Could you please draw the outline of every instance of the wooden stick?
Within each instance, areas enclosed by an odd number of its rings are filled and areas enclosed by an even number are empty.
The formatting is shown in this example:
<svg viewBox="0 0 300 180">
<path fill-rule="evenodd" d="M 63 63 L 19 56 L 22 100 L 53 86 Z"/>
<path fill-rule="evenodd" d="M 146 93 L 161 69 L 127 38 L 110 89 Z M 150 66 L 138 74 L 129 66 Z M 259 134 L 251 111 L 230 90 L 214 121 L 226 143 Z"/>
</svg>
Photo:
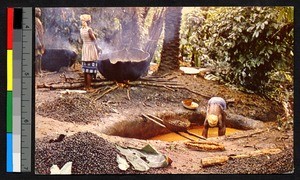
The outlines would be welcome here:
<svg viewBox="0 0 300 180">
<path fill-rule="evenodd" d="M 142 114 L 142 116 L 148 119 L 149 120 L 150 120 L 155 123 L 162 127 L 167 128 L 166 126 L 160 123 L 148 116 L 144 114 Z"/>
<path fill-rule="evenodd" d="M 170 88 L 166 86 L 164 88 L 166 89 L 174 92 L 176 90 L 171 88 Z"/>
<path fill-rule="evenodd" d="M 127 88 L 127 95 L 129 102 L 131 100 L 130 95 L 130 88 Z"/>
<path fill-rule="evenodd" d="M 100 87 L 96 89 L 94 93 L 94 94 L 98 94 L 101 90 L 102 87 Z"/>
<path fill-rule="evenodd" d="M 167 78 L 167 80 L 171 81 L 172 80 L 178 77 L 176 76 L 171 77 Z"/>
<path fill-rule="evenodd" d="M 202 93 L 197 92 L 186 87 L 179 87 L 181 86 L 177 87 L 183 89 L 190 91 L 188 92 L 191 92 L 198 95 L 202 96 L 206 98 L 211 98 L 211 96 L 200 94 Z"/>
<path fill-rule="evenodd" d="M 51 85 L 60 84 L 64 84 L 64 82 L 58 81 L 57 82 L 45 83 L 41 84 L 37 84 L 38 88 L 39 86 L 43 88 L 46 87 L 50 87 Z"/>
<path fill-rule="evenodd" d="M 230 136 L 225 139 L 232 140 L 236 140 L 237 139 L 250 137 L 256 134 L 259 134 L 264 132 L 264 130 L 259 130 L 261 131 L 257 131 L 255 132 L 249 133 L 239 136 L 234 136 L 230 137 Z"/>
<path fill-rule="evenodd" d="M 134 81 L 132 82 L 128 82 L 128 85 L 144 85 L 149 86 L 162 87 L 177 88 L 182 87 L 184 86 L 180 86 L 177 84 L 168 84 L 156 83 L 148 82 L 138 81 Z"/>
<path fill-rule="evenodd" d="M 77 81 L 79 82 L 75 81 L 77 82 L 56 82 L 47 84 L 47 83 L 43 84 L 39 84 L 38 83 L 37 88 L 43 88 L 60 89 L 70 89 L 79 88 L 84 86 L 82 81 Z M 97 87 L 107 85 L 111 85 L 115 83 L 112 81 L 105 81 L 103 82 L 99 82 L 91 83 L 91 85 Z"/>
<path fill-rule="evenodd" d="M 174 132 L 177 134 L 183 137 L 192 141 L 196 141 L 195 140 L 184 135 L 179 132 Z"/>
<path fill-rule="evenodd" d="M 253 157 L 262 155 L 267 154 L 277 154 L 281 152 L 282 152 L 282 150 L 277 148 L 272 148 L 270 149 L 263 149 L 250 152 L 246 154 L 233 155 L 229 156 L 229 157 L 233 159 L 242 158 Z"/>
<path fill-rule="evenodd" d="M 282 150 L 277 148 L 273 148 L 269 149 L 263 149 L 250 152 L 246 154 L 233 155 L 225 156 L 218 156 L 205 158 L 201 159 L 202 166 L 205 167 L 221 164 L 225 163 L 229 160 L 231 159 L 246 158 L 258 156 L 266 154 L 277 154 L 282 152 Z"/>
<path fill-rule="evenodd" d="M 172 87 L 172 85 L 177 86 L 183 86 L 185 85 L 177 82 L 157 82 L 157 84 L 167 85 L 171 85 Z M 143 82 L 143 81 L 142 80 L 142 82 Z"/>
<path fill-rule="evenodd" d="M 120 86 L 116 85 L 112 87 L 104 92 L 100 95 L 93 100 L 95 101 L 99 99 L 105 95 L 106 94 L 118 88 Z"/>
<path fill-rule="evenodd" d="M 102 89 L 102 87 L 97 87 L 99 88 L 96 88 L 94 92 L 90 94 L 87 95 L 91 98 L 97 96 L 98 96 L 98 94 Z M 103 90 L 106 90 L 110 88 L 107 87 Z"/>
<path fill-rule="evenodd" d="M 165 122 L 163 120 L 157 117 L 150 114 L 147 114 L 148 116 L 161 122 L 161 123 Z"/>
<path fill-rule="evenodd" d="M 186 133 L 192 136 L 199 138 L 203 140 L 207 140 L 205 137 L 201 136 L 198 135 L 188 131 L 187 129 L 186 132 Z"/>
<path fill-rule="evenodd" d="M 199 151 L 224 151 L 225 149 L 224 145 L 213 142 L 205 141 L 195 141 L 191 142 L 186 142 L 184 143 L 188 148 Z"/>
<path fill-rule="evenodd" d="M 178 81 L 174 81 L 166 79 L 154 78 L 156 79 L 152 78 L 140 78 L 141 81 L 147 81 L 162 82 L 174 82 L 174 83 Z"/>
<path fill-rule="evenodd" d="M 94 82 L 90 84 L 93 86 L 97 86 L 95 87 L 106 85 L 111 85 L 115 83 L 114 81 L 103 81 L 99 82 Z"/>
<path fill-rule="evenodd" d="M 83 87 L 83 83 L 64 83 L 54 84 L 50 84 L 50 85 L 45 83 L 44 86 L 45 87 L 52 89 L 73 89 Z"/>
<path fill-rule="evenodd" d="M 202 167 L 206 167 L 210 166 L 217 165 L 225 163 L 229 160 L 229 157 L 227 156 L 214 156 L 216 157 L 211 157 L 203 158 L 201 159 Z"/>
<path fill-rule="evenodd" d="M 160 77 L 164 78 L 165 77 L 171 74 L 172 73 L 166 73 L 160 76 Z"/>
</svg>

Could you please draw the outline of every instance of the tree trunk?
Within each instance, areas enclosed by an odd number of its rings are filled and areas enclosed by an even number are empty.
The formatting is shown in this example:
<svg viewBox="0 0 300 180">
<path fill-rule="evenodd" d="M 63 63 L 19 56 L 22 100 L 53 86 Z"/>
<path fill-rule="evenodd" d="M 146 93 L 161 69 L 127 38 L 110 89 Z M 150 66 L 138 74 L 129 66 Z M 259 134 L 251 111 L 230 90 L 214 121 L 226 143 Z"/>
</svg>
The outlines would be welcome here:
<svg viewBox="0 0 300 180">
<path fill-rule="evenodd" d="M 150 27 L 149 26 L 148 35 L 149 33 L 148 41 L 145 46 L 144 49 L 144 50 L 150 54 L 150 59 L 152 60 L 157 47 L 157 44 L 163 28 L 163 20 L 165 13 L 165 8 L 160 8 L 158 9 L 157 9 L 152 19 L 152 23 Z"/>
<path fill-rule="evenodd" d="M 134 9 L 133 28 L 132 26 L 133 30 L 132 39 L 132 45 L 131 43 L 132 48 L 142 49 L 142 45 L 143 43 L 142 38 L 143 40 L 142 35 L 141 28 L 143 27 L 144 19 L 143 12 L 144 14 L 144 8 L 139 7 L 135 7 Z"/>
<path fill-rule="evenodd" d="M 181 21 L 181 15 L 182 7 L 168 7 L 166 11 L 165 24 L 164 37 L 163 48 L 161 54 L 161 61 L 158 69 L 158 73 L 161 74 L 171 71 L 178 70 L 179 68 L 179 62 L 178 57 L 180 52 L 179 45 L 180 42 L 179 33 Z"/>
<path fill-rule="evenodd" d="M 150 8 L 151 7 L 142 7 L 140 8 L 141 10 L 142 21 L 141 21 L 143 25 L 145 22 L 145 20 L 149 12 Z"/>
<path fill-rule="evenodd" d="M 140 27 L 140 20 L 138 11 L 138 7 L 128 7 L 130 8 L 125 8 L 125 16 L 126 16 L 122 22 L 121 21 L 122 27 L 122 43 L 120 48 L 122 48 L 122 46 L 128 48 L 134 48 L 141 49 L 141 35 L 139 27 Z"/>
</svg>

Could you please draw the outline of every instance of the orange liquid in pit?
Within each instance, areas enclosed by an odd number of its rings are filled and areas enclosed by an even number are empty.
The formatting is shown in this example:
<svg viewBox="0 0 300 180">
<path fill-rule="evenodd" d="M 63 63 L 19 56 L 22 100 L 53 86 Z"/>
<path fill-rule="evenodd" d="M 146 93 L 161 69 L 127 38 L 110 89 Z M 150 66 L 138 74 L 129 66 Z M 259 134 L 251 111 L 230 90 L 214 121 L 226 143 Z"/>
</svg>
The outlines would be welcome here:
<svg viewBox="0 0 300 180">
<path fill-rule="evenodd" d="M 150 138 L 150 140 L 155 140 L 170 141 L 174 141 L 189 140 L 173 132 L 171 133 L 160 135 Z M 191 129 L 187 130 L 190 132 L 199 136 L 203 135 L 202 134 L 203 126 L 196 126 Z M 208 131 L 208 137 L 217 137 L 218 135 L 218 128 L 216 127 L 214 128 L 209 128 Z M 241 130 L 230 128 L 226 128 L 226 135 L 232 134 L 233 133 L 238 132 Z M 196 137 L 183 132 L 180 132 L 180 134 L 181 134 L 192 139 L 196 140 L 200 139 Z"/>
</svg>

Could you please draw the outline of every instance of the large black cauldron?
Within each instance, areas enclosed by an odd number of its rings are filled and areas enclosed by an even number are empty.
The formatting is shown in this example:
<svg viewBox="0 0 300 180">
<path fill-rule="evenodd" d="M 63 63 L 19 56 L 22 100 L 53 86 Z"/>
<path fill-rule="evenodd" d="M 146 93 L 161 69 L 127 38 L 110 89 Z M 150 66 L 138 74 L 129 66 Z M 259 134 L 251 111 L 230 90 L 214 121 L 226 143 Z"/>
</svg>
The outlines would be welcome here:
<svg viewBox="0 0 300 180">
<path fill-rule="evenodd" d="M 149 53 L 136 49 L 130 49 L 128 50 L 123 50 L 105 54 L 100 55 L 100 60 L 98 60 L 97 65 L 98 69 L 100 72 L 106 79 L 121 82 L 128 80 L 132 81 L 137 79 L 146 72 L 150 64 L 150 57 Z"/>
<path fill-rule="evenodd" d="M 65 49 L 46 49 L 42 57 L 42 69 L 50 71 L 58 71 L 63 67 L 68 67 L 72 66 L 75 62 L 77 57 L 77 54 L 73 51 Z"/>
</svg>

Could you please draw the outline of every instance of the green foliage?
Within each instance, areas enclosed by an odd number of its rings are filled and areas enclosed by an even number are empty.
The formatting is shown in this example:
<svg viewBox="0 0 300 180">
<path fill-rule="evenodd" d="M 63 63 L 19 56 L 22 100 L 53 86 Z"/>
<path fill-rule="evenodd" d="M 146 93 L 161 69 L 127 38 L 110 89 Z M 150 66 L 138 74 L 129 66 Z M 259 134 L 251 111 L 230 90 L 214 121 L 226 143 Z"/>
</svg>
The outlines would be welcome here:
<svg viewBox="0 0 300 180">
<path fill-rule="evenodd" d="M 276 17 L 277 13 L 276 9 L 265 7 L 249 7 L 245 8 L 218 8 L 208 14 L 207 22 L 203 28 L 207 37 L 204 41 L 209 51 L 209 56 L 213 59 L 228 63 L 230 68 L 226 73 L 220 75 L 227 81 L 247 88 L 248 89 L 256 91 L 258 87 L 262 86 L 268 81 L 267 73 L 280 64 L 289 63 L 291 59 L 290 52 L 290 39 L 286 36 L 278 33 L 283 25 L 282 23 L 276 21 Z"/>
<path fill-rule="evenodd" d="M 201 65 L 208 63 L 215 67 L 219 76 L 225 81 L 229 83 L 267 96 L 278 101 L 284 101 L 283 97 L 286 97 L 286 92 L 290 92 L 293 87 L 293 50 L 294 38 L 293 7 L 226 7 L 212 8 L 202 8 L 197 14 L 198 19 L 204 17 L 204 22 L 190 21 L 190 19 L 194 19 L 195 13 L 194 11 L 187 13 L 184 19 L 182 47 L 182 52 L 186 52 L 190 55 L 192 47 L 197 47 L 196 50 L 202 57 Z M 278 96 L 278 92 L 283 95 Z"/>
<path fill-rule="evenodd" d="M 201 26 L 204 20 L 204 18 L 201 11 L 199 7 L 195 7 L 193 8 L 185 8 L 184 11 L 188 11 L 188 13 L 183 12 L 181 28 L 180 33 L 181 42 L 180 45 L 181 51 L 181 55 L 185 61 L 193 61 L 194 65 L 198 67 L 202 65 L 203 61 L 200 61 L 204 59 L 202 59 L 205 55 L 205 53 L 201 52 L 206 50 L 200 48 L 203 47 L 203 41 L 201 41 L 202 37 L 201 30 L 202 32 L 202 26 Z"/>
</svg>

